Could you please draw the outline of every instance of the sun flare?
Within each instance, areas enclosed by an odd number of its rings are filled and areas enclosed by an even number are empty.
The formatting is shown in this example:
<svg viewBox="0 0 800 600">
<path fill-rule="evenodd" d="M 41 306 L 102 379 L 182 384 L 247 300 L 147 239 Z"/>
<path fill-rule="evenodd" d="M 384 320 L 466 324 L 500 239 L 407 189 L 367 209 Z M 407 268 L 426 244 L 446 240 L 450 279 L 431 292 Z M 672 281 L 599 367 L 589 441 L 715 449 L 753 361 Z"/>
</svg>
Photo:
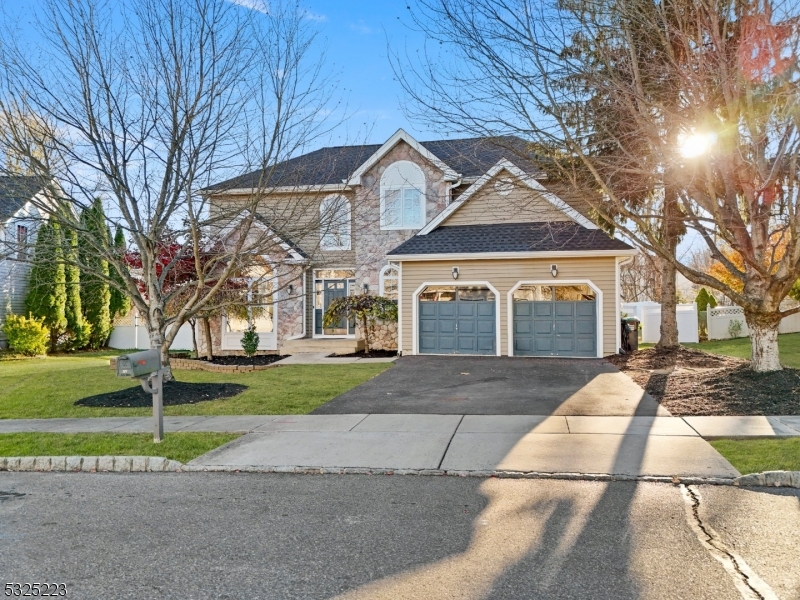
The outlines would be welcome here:
<svg viewBox="0 0 800 600">
<path fill-rule="evenodd" d="M 679 136 L 678 142 L 681 155 L 686 158 L 694 158 L 708 153 L 718 138 L 714 133 L 704 132 L 706 133 L 695 133 Z"/>
</svg>

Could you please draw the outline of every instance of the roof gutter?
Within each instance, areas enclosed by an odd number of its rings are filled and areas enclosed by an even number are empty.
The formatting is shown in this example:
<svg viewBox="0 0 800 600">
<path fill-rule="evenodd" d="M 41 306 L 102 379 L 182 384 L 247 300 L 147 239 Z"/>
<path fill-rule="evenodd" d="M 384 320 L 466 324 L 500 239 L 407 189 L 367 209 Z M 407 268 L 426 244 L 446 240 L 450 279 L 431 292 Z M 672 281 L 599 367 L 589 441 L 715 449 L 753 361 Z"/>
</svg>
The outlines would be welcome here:
<svg viewBox="0 0 800 600">
<path fill-rule="evenodd" d="M 422 254 L 388 254 L 387 259 L 401 261 L 436 261 L 459 260 L 515 259 L 558 258 L 587 258 L 633 256 L 639 252 L 635 249 L 620 249 L 618 250 L 593 250 L 571 251 L 554 251 L 502 252 L 462 253 Z"/>
</svg>

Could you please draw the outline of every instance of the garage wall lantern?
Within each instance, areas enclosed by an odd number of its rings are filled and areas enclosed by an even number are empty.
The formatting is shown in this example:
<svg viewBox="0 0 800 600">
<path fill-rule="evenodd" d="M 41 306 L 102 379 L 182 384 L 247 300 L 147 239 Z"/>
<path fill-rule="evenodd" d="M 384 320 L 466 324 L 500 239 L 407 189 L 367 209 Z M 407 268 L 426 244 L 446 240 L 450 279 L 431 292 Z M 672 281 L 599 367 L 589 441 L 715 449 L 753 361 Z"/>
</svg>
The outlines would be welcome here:
<svg viewBox="0 0 800 600">
<path fill-rule="evenodd" d="M 558 273 L 557 265 L 555 264 L 551 264 L 550 269 L 551 274 L 554 278 L 557 277 Z"/>
<path fill-rule="evenodd" d="M 459 267 L 453 267 L 452 270 L 452 276 L 454 280 L 458 278 L 459 274 Z"/>
</svg>

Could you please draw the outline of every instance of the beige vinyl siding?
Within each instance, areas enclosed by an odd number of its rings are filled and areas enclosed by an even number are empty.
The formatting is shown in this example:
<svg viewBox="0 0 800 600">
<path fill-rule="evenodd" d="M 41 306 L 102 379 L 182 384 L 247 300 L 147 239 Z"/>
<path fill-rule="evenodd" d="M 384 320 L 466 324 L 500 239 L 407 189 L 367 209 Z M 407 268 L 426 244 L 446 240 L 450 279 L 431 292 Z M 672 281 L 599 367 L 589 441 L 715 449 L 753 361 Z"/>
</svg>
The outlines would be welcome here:
<svg viewBox="0 0 800 600">
<path fill-rule="evenodd" d="M 508 355 L 508 292 L 521 280 L 539 280 L 556 284 L 560 281 L 577 280 L 589 280 L 603 292 L 603 306 L 599 308 L 603 316 L 603 356 L 616 353 L 616 337 L 618 322 L 616 303 L 616 259 L 612 257 L 586 258 L 454 260 L 444 261 L 402 261 L 402 350 L 406 353 L 412 353 L 414 340 L 413 331 L 413 294 L 424 282 L 437 282 L 454 283 L 484 281 L 489 283 L 497 289 L 500 295 L 499 309 L 500 319 L 500 350 L 502 355 Z M 550 264 L 558 264 L 558 276 L 554 279 L 550 272 Z M 457 281 L 452 280 L 452 269 L 459 266 L 459 277 Z"/>
<path fill-rule="evenodd" d="M 513 189 L 505 196 L 499 194 L 495 188 L 496 178 L 489 182 L 474 195 L 467 199 L 441 226 L 474 225 L 483 224 L 570 221 L 572 220 L 538 193 L 516 180 Z M 500 179 L 511 178 L 510 174 L 502 170 Z"/>
<path fill-rule="evenodd" d="M 356 224 L 354 220 L 356 213 L 355 200 L 352 192 L 321 192 L 305 194 L 275 193 L 264 196 L 258 203 L 257 210 L 267 221 L 275 224 L 275 228 L 313 258 L 314 263 L 322 267 L 327 265 L 345 268 L 355 268 L 355 250 Z M 351 202 L 351 251 L 324 251 L 319 248 L 320 240 L 320 204 L 325 197 L 337 194 L 343 195 Z M 246 196 L 227 195 L 214 197 L 211 204 L 211 215 L 232 210 L 232 206 L 246 206 L 249 200 Z"/>
</svg>

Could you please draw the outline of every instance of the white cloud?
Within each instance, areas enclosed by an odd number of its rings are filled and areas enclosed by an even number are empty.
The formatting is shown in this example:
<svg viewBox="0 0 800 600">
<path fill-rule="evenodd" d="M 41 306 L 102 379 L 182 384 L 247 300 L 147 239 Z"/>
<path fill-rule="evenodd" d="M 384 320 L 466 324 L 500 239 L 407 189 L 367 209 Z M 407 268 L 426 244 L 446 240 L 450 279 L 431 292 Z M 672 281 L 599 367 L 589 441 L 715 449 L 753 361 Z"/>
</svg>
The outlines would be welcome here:
<svg viewBox="0 0 800 600">
<path fill-rule="evenodd" d="M 305 19 L 313 21 L 322 22 L 327 21 L 327 16 L 323 14 L 319 14 L 308 11 L 304 11 L 303 16 Z"/>
<path fill-rule="evenodd" d="M 372 34 L 375 31 L 363 21 L 364 20 L 359 19 L 358 23 L 352 23 L 349 25 L 350 29 L 357 32 L 361 34 L 368 35 Z"/>
<path fill-rule="evenodd" d="M 227 0 L 236 5 L 253 10 L 267 14 L 269 13 L 269 6 L 265 0 Z"/>
</svg>

